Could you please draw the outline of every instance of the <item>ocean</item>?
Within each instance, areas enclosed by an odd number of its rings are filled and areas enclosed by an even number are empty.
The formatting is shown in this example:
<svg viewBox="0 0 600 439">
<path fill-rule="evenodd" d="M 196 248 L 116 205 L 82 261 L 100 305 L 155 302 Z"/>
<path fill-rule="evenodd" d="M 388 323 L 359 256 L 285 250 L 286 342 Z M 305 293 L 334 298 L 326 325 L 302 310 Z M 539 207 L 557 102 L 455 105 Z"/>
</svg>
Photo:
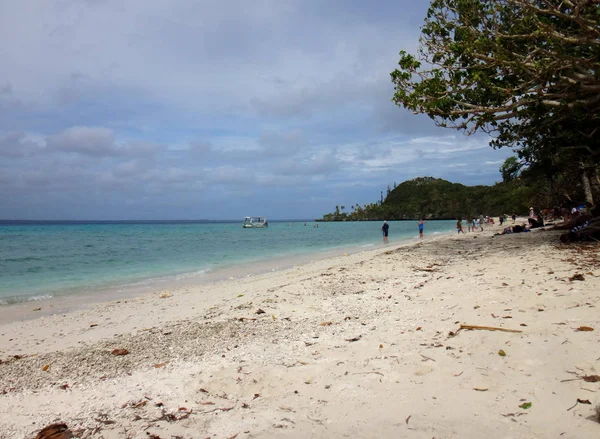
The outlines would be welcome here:
<svg viewBox="0 0 600 439">
<path fill-rule="evenodd" d="M 48 299 L 54 297 L 80 294 L 91 291 L 100 292 L 129 285 L 152 283 L 154 279 L 180 279 L 186 276 L 198 276 L 217 271 L 224 272 L 255 263 L 274 264 L 299 257 L 318 256 L 333 251 L 369 249 L 382 245 L 381 222 L 337 222 L 317 223 L 310 221 L 270 221 L 267 229 L 243 229 L 240 222 L 213 221 L 151 222 L 5 222 L 0 222 L 0 305 Z M 417 221 L 390 221 L 390 244 L 405 242 L 418 239 Z M 455 231 L 455 221 L 428 221 L 425 227 L 425 237 Z"/>
</svg>

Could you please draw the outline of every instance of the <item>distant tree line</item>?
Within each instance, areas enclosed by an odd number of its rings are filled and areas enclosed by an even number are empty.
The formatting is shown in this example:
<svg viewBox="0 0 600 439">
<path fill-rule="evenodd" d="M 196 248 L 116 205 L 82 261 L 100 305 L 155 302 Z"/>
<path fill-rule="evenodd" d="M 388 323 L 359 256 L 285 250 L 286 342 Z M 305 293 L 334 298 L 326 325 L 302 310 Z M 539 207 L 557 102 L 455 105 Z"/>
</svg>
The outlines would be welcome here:
<svg viewBox="0 0 600 439">
<path fill-rule="evenodd" d="M 321 221 L 409 220 L 421 218 L 430 219 L 465 219 L 481 215 L 498 216 L 504 214 L 527 215 L 530 206 L 537 211 L 557 207 L 569 207 L 580 204 L 584 197 L 583 189 L 579 186 L 574 185 L 577 190 L 570 192 L 571 197 L 557 196 L 544 179 L 525 171 L 507 173 L 505 181 L 489 186 L 483 185 L 469 186 L 431 177 L 420 177 L 402 183 L 389 192 L 383 201 L 364 205 L 354 204 L 348 209 L 344 206 L 336 206 L 335 211 L 324 215 Z M 514 161 L 508 159 L 502 169 Z"/>
</svg>

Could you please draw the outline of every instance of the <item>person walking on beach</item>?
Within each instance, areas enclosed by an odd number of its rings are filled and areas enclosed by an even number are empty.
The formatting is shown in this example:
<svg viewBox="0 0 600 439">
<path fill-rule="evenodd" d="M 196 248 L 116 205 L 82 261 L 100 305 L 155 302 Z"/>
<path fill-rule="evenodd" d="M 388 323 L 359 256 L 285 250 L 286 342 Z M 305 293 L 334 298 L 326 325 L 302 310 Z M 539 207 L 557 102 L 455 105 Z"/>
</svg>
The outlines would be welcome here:
<svg viewBox="0 0 600 439">
<path fill-rule="evenodd" d="M 420 217 L 419 224 L 419 236 L 421 240 L 423 237 L 424 225 L 427 221 L 425 219 L 425 221 L 421 218 Z"/>
<path fill-rule="evenodd" d="M 381 228 L 381 229 L 383 236 L 383 241 L 384 243 L 388 243 L 388 237 L 389 225 L 385 219 Z"/>
<path fill-rule="evenodd" d="M 464 235 L 464 232 L 462 224 L 462 220 L 459 218 L 457 218 L 456 229 L 457 229 L 457 233 L 463 233 Z"/>
</svg>

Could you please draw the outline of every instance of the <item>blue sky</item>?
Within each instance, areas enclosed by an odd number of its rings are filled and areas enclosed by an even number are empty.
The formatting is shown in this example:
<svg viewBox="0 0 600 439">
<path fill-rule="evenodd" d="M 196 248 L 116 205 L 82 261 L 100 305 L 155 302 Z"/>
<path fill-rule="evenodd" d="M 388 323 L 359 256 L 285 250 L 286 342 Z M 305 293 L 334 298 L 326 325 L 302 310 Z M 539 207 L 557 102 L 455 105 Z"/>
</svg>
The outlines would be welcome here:
<svg viewBox="0 0 600 439">
<path fill-rule="evenodd" d="M 236 219 L 248 215 L 266 215 L 272 219 L 320 217 L 337 206 L 375 202 L 387 185 L 420 176 L 433 176 L 467 184 L 491 184 L 501 178 L 498 169 L 511 150 L 493 151 L 484 135 L 467 137 L 452 130 L 437 128 L 427 117 L 414 115 L 391 104 L 393 89 L 389 76 L 402 49 L 415 52 L 428 1 L 360 1 L 298 0 L 281 1 L 103 0 L 24 0 L 0 2 L 0 219 Z"/>
</svg>

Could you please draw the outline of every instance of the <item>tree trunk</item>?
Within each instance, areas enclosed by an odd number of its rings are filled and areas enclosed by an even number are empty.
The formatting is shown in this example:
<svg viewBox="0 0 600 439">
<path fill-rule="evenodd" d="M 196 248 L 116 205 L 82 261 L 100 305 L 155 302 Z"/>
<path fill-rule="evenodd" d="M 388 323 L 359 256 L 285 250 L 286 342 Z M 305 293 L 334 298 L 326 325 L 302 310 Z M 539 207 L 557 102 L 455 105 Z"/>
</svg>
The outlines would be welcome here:
<svg viewBox="0 0 600 439">
<path fill-rule="evenodd" d="M 584 162 L 580 162 L 580 167 L 582 179 L 582 182 L 586 200 L 586 202 L 590 203 L 591 206 L 594 206 L 594 202 L 593 197 L 590 181 L 587 174 L 587 170 L 583 163 Z"/>
</svg>

